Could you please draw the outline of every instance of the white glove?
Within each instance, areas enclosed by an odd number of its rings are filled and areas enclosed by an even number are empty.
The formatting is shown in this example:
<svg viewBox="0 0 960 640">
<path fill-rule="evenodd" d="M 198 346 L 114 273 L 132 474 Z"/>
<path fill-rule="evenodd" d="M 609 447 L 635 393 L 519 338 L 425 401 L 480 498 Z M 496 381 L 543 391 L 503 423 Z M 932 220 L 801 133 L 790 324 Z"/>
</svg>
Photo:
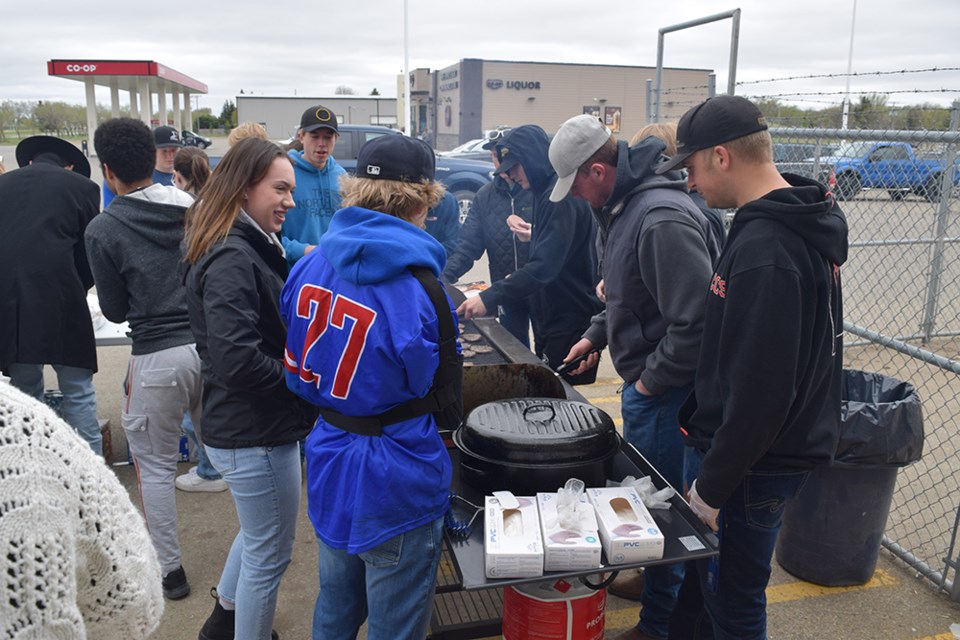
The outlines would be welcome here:
<svg viewBox="0 0 960 640">
<path fill-rule="evenodd" d="M 703 523 L 710 527 L 712 531 L 717 532 L 718 528 L 717 522 L 720 509 L 709 506 L 698 494 L 696 490 L 696 479 L 689 489 L 688 500 L 689 504 L 694 513 L 700 518 Z"/>
</svg>

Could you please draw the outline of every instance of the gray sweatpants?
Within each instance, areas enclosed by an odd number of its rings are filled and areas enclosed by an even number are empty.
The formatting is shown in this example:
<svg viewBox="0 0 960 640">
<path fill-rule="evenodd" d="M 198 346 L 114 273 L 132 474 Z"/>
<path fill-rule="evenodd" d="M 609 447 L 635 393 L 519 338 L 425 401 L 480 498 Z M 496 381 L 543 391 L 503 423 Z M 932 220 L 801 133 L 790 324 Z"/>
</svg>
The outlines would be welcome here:
<svg viewBox="0 0 960 640">
<path fill-rule="evenodd" d="M 174 483 L 179 455 L 179 440 L 184 413 L 188 411 L 199 435 L 201 429 L 200 414 L 202 387 L 200 359 L 193 344 L 187 344 L 145 355 L 131 356 L 124 386 L 124 404 L 122 412 L 122 424 L 136 468 L 143 512 L 164 576 L 181 565 L 181 555 L 177 527 L 175 488 Z"/>
</svg>

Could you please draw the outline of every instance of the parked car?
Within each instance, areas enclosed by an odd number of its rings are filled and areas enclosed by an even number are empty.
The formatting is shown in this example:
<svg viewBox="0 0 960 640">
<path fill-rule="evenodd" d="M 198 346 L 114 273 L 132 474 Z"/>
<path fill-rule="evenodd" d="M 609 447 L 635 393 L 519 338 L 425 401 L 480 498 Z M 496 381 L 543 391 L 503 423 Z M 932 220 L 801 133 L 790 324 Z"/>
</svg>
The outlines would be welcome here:
<svg viewBox="0 0 960 640">
<path fill-rule="evenodd" d="M 491 151 L 481 148 L 488 140 L 485 138 L 480 138 L 471 140 L 449 151 L 441 152 L 437 152 L 437 158 L 442 157 L 456 159 L 489 160 Z"/>
<path fill-rule="evenodd" d="M 457 199 L 460 206 L 461 221 L 465 219 L 478 189 L 492 180 L 493 164 L 490 162 L 438 155 L 436 159 L 436 177 Z M 351 174 L 355 173 L 357 153 L 365 142 L 383 135 L 402 135 L 398 130 L 374 125 L 341 124 L 339 128 L 340 134 L 333 155 L 337 162 Z"/>
<path fill-rule="evenodd" d="M 910 144 L 901 142 L 852 141 L 841 145 L 833 156 L 823 159 L 831 166 L 836 182 L 836 196 L 842 200 L 852 198 L 863 189 L 877 188 L 887 190 L 893 200 L 900 200 L 912 192 L 932 202 L 940 201 L 945 161 L 936 155 L 924 156 L 917 155 Z M 952 187 L 960 185 L 960 160 L 957 160 L 954 168 Z"/>
<path fill-rule="evenodd" d="M 775 163 L 810 161 L 817 155 L 821 157 L 832 155 L 838 146 L 831 144 L 819 144 L 819 151 L 817 143 L 773 143 L 773 158 Z"/>
<path fill-rule="evenodd" d="M 183 130 L 181 134 L 181 140 L 185 146 L 194 146 L 202 149 L 206 149 L 212 145 L 212 140 L 189 130 Z"/>
</svg>

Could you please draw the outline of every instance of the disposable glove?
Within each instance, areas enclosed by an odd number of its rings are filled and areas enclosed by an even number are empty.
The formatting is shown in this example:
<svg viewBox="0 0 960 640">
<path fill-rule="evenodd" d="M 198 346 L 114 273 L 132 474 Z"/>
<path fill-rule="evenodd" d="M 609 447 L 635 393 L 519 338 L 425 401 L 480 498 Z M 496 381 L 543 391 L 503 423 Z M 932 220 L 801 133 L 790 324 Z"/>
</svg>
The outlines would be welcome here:
<svg viewBox="0 0 960 640">
<path fill-rule="evenodd" d="M 709 506 L 698 494 L 696 488 L 696 479 L 690 488 L 688 496 L 688 501 L 691 508 L 694 512 L 712 531 L 717 532 L 718 528 L 717 522 L 720 509 Z"/>
</svg>

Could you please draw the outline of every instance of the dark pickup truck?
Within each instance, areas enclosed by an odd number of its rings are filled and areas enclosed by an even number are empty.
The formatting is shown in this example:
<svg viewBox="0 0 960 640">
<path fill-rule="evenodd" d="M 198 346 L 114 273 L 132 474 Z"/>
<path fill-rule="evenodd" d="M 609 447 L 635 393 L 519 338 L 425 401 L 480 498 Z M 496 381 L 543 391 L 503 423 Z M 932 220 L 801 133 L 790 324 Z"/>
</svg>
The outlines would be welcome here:
<svg viewBox="0 0 960 640">
<path fill-rule="evenodd" d="M 493 163 L 485 161 L 448 158 L 436 156 L 436 178 L 458 199 L 461 221 L 465 220 L 477 191 L 482 186 L 490 182 L 492 178 Z M 368 125 L 340 124 L 339 129 L 340 135 L 333 153 L 335 160 L 351 174 L 355 172 L 357 154 L 362 144 L 374 138 L 384 135 L 402 135 L 399 131 L 382 126 Z"/>
</svg>

